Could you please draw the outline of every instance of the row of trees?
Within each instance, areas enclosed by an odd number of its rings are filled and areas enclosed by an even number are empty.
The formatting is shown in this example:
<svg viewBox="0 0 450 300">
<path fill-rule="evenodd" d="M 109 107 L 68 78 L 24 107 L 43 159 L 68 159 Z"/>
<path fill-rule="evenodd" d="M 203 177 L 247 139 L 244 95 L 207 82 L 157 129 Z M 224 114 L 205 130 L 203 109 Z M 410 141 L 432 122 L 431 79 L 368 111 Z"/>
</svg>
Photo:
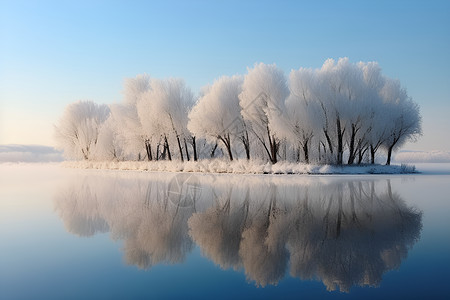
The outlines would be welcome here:
<svg viewBox="0 0 450 300">
<path fill-rule="evenodd" d="M 223 76 L 202 90 L 197 99 L 181 79 L 154 79 L 144 74 L 125 80 L 124 103 L 109 105 L 98 105 L 90 101 L 80 101 L 69 105 L 56 127 L 57 141 L 68 157 L 73 159 L 122 160 L 192 160 L 225 156 L 232 160 L 238 158 L 265 160 L 275 164 L 279 160 L 335 164 L 374 163 L 378 150 L 385 149 L 387 158 L 386 164 L 390 164 L 392 153 L 407 141 L 416 139 L 421 133 L 421 118 L 418 105 L 410 98 L 399 82 L 383 75 L 378 64 L 374 62 L 351 63 L 347 58 L 341 58 L 337 62 L 329 58 L 320 69 L 301 68 L 290 72 L 289 78 L 275 65 L 257 64 L 244 76 Z"/>
</svg>

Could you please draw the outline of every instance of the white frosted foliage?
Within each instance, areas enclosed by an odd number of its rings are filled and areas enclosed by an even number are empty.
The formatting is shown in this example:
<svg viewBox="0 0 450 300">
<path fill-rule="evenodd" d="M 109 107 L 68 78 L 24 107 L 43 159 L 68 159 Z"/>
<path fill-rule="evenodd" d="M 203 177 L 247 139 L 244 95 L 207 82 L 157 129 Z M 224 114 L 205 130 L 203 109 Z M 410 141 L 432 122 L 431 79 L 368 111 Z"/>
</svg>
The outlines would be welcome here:
<svg viewBox="0 0 450 300">
<path fill-rule="evenodd" d="M 397 79 L 386 78 L 377 62 L 364 62 L 352 63 L 348 58 L 326 59 L 320 69 L 302 68 L 291 71 L 288 78 L 282 69 L 273 64 L 256 63 L 244 76 L 221 76 L 210 85 L 203 88 L 197 99 L 182 79 L 155 79 L 144 73 L 124 81 L 124 102 L 109 106 L 98 105 L 90 101 L 78 101 L 68 106 L 56 128 L 57 141 L 67 157 L 73 159 L 98 160 L 178 160 L 185 161 L 227 157 L 229 161 L 244 159 L 275 165 L 281 162 L 315 164 L 358 164 L 379 162 L 381 156 L 385 154 L 386 164 L 390 164 L 393 153 L 408 141 L 414 141 L 422 134 L 420 109 Z"/>
</svg>

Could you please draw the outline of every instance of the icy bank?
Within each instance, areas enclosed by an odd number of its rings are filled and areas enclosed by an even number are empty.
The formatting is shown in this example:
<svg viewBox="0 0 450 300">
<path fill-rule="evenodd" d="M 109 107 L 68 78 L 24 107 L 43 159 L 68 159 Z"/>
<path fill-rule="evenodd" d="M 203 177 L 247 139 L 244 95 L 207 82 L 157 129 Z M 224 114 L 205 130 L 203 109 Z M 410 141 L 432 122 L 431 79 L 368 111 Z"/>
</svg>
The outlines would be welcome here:
<svg viewBox="0 0 450 300">
<path fill-rule="evenodd" d="M 183 162 L 179 161 L 111 161 L 68 161 L 61 163 L 64 167 L 86 169 L 136 170 L 143 171 L 174 172 L 218 173 L 243 174 L 404 174 L 417 173 L 415 167 L 411 165 L 392 165 L 388 166 L 384 165 L 319 165 L 282 162 L 275 164 L 243 160 L 227 161 L 215 159 L 213 160 L 201 160 L 196 162 L 192 161 Z"/>
</svg>

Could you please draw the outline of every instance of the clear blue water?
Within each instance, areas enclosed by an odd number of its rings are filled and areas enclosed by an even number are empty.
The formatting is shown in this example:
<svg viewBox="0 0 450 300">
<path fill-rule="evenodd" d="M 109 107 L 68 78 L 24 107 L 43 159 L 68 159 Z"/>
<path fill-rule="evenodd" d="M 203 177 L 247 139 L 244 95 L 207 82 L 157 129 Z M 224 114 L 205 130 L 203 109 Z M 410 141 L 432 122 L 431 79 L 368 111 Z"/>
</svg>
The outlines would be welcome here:
<svg viewBox="0 0 450 300">
<path fill-rule="evenodd" d="M 450 278 L 450 175 L 327 176 L 196 175 L 62 169 L 55 165 L 31 165 L 0 165 L 0 299 L 106 299 L 145 298 L 388 298 L 450 298 L 447 282 Z"/>
</svg>

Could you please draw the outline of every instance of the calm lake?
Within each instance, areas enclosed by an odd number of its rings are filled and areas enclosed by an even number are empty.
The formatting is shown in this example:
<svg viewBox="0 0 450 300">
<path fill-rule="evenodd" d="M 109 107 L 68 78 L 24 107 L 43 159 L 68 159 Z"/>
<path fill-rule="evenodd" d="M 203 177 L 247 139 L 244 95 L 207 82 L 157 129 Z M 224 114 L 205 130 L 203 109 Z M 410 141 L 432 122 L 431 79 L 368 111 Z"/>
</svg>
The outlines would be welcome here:
<svg viewBox="0 0 450 300">
<path fill-rule="evenodd" d="M 448 283 L 450 275 L 450 173 L 446 169 L 414 175 L 342 175 L 336 176 L 278 175 L 219 175 L 63 169 L 58 164 L 0 164 L 0 299 L 75 299 L 176 298 L 377 298 L 450 298 Z"/>
</svg>

